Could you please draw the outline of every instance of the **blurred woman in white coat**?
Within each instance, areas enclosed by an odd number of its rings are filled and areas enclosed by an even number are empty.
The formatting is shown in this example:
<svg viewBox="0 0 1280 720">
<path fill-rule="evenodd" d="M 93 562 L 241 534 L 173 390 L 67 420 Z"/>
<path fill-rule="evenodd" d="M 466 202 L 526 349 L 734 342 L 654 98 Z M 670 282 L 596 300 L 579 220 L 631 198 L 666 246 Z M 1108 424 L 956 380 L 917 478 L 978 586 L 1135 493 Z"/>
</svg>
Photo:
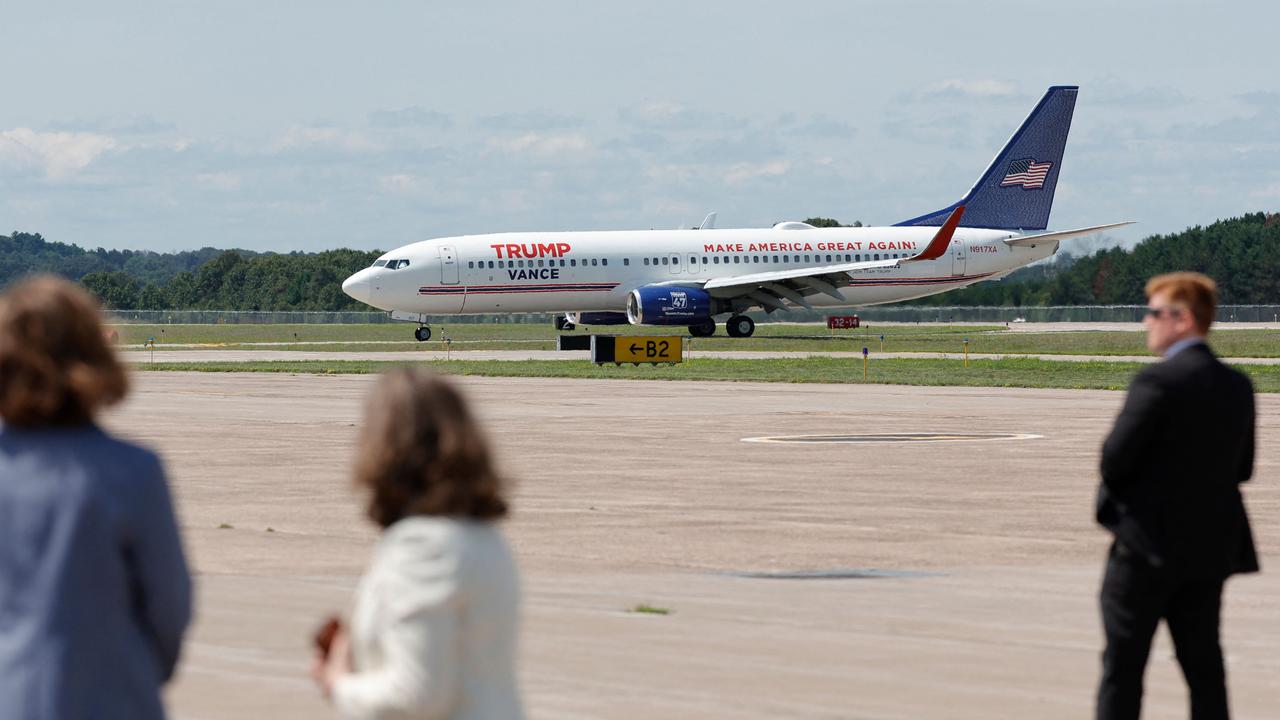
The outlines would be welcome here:
<svg viewBox="0 0 1280 720">
<path fill-rule="evenodd" d="M 519 593 L 517 571 L 509 549 L 495 523 L 507 513 L 502 483 L 495 473 L 487 445 L 460 395 L 445 381 L 420 368 L 405 367 L 385 374 L 368 400 L 356 467 L 356 482 L 369 493 L 368 514 L 384 530 L 369 568 L 359 584 L 348 623 L 332 621 L 316 640 L 320 647 L 312 672 L 343 718 L 482 718 L 496 720 L 524 717 L 515 672 Z"/>
</svg>

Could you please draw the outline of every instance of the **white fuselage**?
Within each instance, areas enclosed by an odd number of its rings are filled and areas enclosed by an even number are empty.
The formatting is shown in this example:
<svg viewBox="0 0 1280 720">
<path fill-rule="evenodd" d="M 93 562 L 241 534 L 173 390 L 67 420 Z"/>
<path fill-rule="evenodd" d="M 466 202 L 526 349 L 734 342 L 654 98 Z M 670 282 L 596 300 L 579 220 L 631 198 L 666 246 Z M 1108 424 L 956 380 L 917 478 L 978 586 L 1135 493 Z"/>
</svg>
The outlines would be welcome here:
<svg viewBox="0 0 1280 720">
<path fill-rule="evenodd" d="M 479 314 L 541 312 L 624 311 L 630 290 L 655 283 L 699 285 L 706 280 L 775 271 L 914 256 L 922 251 L 938 231 L 933 227 L 803 228 L 507 233 L 440 238 L 409 244 L 384 254 L 374 266 L 359 271 L 344 283 L 344 290 L 357 299 L 384 310 L 426 314 Z M 1016 235 L 1007 231 L 958 228 L 944 256 L 894 267 L 850 271 L 850 286 L 839 288 L 840 300 L 822 293 L 808 297 L 813 306 L 830 307 L 871 305 L 927 296 L 998 277 L 1056 252 L 1056 241 L 1030 247 L 1009 246 L 1003 240 Z"/>
</svg>

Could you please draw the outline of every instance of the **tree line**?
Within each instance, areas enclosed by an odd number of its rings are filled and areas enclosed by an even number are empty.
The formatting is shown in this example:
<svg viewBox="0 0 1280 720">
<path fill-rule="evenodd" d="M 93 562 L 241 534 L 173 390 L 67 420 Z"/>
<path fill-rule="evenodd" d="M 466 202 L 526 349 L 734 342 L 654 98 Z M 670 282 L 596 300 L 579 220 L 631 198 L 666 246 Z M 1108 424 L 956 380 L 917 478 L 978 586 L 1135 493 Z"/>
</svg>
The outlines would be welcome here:
<svg viewBox="0 0 1280 720">
<path fill-rule="evenodd" d="M 73 245 L 48 241 L 37 233 L 15 232 L 8 236 L 0 236 L 0 288 L 25 274 L 37 272 L 55 273 L 82 283 L 110 309 L 127 310 L 205 309 L 228 310 L 361 310 L 369 307 L 343 294 L 340 282 L 357 270 L 371 264 L 381 252 L 343 249 L 312 253 L 282 254 L 208 248 L 176 253 L 118 250 L 86 250 Z"/>
<path fill-rule="evenodd" d="M 369 309 L 341 292 L 341 281 L 358 269 L 369 266 L 381 252 L 340 249 L 321 252 L 281 254 L 207 248 L 170 254 L 127 250 L 86 250 L 74 245 L 48 241 L 38 234 L 16 232 L 0 238 L 0 287 L 30 272 L 53 272 L 80 282 L 112 309 L 320 310 L 329 311 Z M 1177 270 L 1199 270 L 1218 280 L 1222 304 L 1280 304 L 1280 214 L 1252 213 L 1175 233 L 1148 237 L 1132 249 L 1112 248 L 1081 257 L 1069 256 L 1070 240 L 1065 243 L 1057 261 L 1021 269 L 999 282 L 982 282 L 968 288 L 914 300 L 909 304 L 1022 306 L 1096 304 L 1143 304 L 1143 286 L 1151 275 Z M 839 227 L 838 220 L 810 217 L 810 225 Z"/>
<path fill-rule="evenodd" d="M 1189 270 L 1203 272 L 1218 282 L 1220 304 L 1280 304 L 1280 215 L 1257 212 L 1172 234 L 1150 236 L 1131 249 L 1111 248 L 1078 258 L 1069 254 L 1070 240 L 1063 242 L 1058 261 L 1021 269 L 999 282 L 983 282 L 963 289 L 916 300 L 911 304 L 976 306 L 1131 305 L 1146 303 L 1143 287 L 1149 278 L 1160 273 Z"/>
</svg>

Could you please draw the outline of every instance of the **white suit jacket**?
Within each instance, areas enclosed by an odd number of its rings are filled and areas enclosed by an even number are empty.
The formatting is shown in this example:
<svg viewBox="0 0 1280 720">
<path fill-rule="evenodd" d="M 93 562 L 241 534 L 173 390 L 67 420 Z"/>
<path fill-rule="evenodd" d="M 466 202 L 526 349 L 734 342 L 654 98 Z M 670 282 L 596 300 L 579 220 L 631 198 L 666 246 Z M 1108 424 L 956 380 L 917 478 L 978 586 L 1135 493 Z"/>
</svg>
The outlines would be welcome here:
<svg viewBox="0 0 1280 720">
<path fill-rule="evenodd" d="M 370 567 L 358 586 L 349 624 L 355 672 L 336 683 L 332 691 L 336 708 L 344 718 L 389 720 L 437 718 L 502 720 L 523 718 L 515 671 L 519 592 L 516 568 L 505 539 L 494 524 L 439 517 L 415 516 L 400 521 L 387 528 L 376 549 Z"/>
</svg>

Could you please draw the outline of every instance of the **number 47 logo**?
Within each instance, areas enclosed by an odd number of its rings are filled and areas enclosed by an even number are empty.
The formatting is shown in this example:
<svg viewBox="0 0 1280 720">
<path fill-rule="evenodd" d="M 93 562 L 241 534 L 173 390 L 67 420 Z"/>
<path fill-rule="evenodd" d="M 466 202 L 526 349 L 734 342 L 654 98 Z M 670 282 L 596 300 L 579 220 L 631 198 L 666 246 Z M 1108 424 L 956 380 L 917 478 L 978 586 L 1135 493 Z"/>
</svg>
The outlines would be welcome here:
<svg viewBox="0 0 1280 720">
<path fill-rule="evenodd" d="M 676 309 L 687 309 L 687 295 L 684 293 L 672 293 L 672 307 Z"/>
</svg>

